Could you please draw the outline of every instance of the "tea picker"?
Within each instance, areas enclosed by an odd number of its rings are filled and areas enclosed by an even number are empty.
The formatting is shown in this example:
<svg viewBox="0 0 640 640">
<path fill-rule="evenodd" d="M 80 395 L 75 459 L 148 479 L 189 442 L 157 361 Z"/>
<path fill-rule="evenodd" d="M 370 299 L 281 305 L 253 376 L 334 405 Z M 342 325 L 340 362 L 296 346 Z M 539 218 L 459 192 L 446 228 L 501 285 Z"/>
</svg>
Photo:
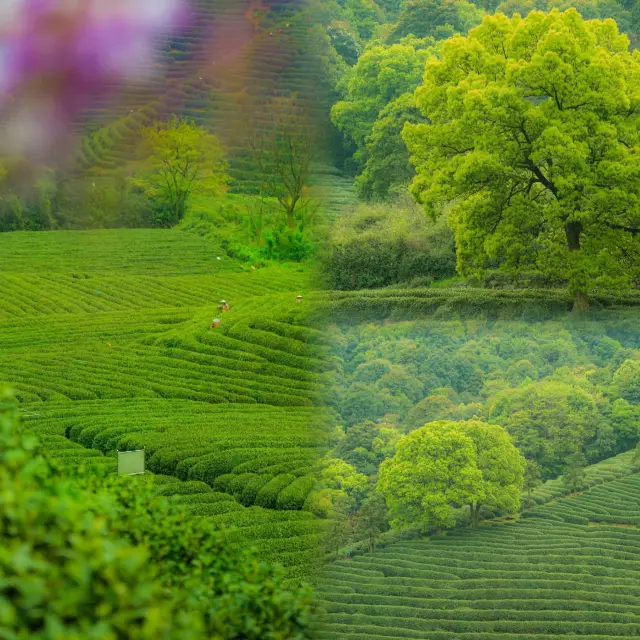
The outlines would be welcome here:
<svg viewBox="0 0 640 640">
<path fill-rule="evenodd" d="M 224 300 L 221 300 L 219 305 L 218 308 L 222 313 L 226 312 L 230 310 L 229 304 Z"/>
</svg>

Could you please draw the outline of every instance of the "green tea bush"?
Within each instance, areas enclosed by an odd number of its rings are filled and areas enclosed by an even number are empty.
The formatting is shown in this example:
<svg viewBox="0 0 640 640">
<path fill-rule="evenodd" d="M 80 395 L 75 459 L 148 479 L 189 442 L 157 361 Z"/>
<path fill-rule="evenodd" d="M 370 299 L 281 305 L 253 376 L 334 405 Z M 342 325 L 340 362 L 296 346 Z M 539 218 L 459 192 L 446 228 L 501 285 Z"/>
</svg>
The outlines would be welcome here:
<svg viewBox="0 0 640 640">
<path fill-rule="evenodd" d="M 317 481 L 315 477 L 310 475 L 300 477 L 295 480 L 287 487 L 279 493 L 276 502 L 276 508 L 281 509 L 302 509 L 303 506 L 308 496 L 313 489 Z"/>
<path fill-rule="evenodd" d="M 61 637 L 79 640 L 89 638 L 181 638 L 185 639 L 224 638 L 306 638 L 310 621 L 309 598 L 306 592 L 293 593 L 282 588 L 280 572 L 227 543 L 223 535 L 171 508 L 166 500 L 139 482 L 83 474 L 65 477 L 41 453 L 38 439 L 18 427 L 15 407 L 5 394 L 0 399 L 0 624 L 6 637 L 51 639 Z"/>
<path fill-rule="evenodd" d="M 390 205 L 364 205 L 350 215 L 343 215 L 338 222 L 324 259 L 324 275 L 329 288 L 339 290 L 373 289 L 410 281 L 417 278 L 444 279 L 455 274 L 456 261 L 453 234 L 445 224 L 434 225 L 427 220 L 423 212 L 416 209 Z"/>
<path fill-rule="evenodd" d="M 88 403 L 77 403 L 60 410 L 52 405 L 38 408 L 37 415 L 24 416 L 30 427 L 42 433 L 53 433 L 57 439 L 65 434 L 73 441 L 81 440 L 88 445 L 100 442 L 102 451 L 112 456 L 114 449 L 125 450 L 145 448 L 147 468 L 154 473 L 173 475 L 183 480 L 198 481 L 235 496 L 245 505 L 255 504 L 259 491 L 271 480 L 286 475 L 296 479 L 309 474 L 315 462 L 327 447 L 326 417 L 312 410 L 303 411 L 256 405 L 213 405 L 188 401 L 141 399 L 114 401 L 101 400 Z M 188 484 L 195 489 L 204 485 Z M 182 486 L 181 491 L 190 490 Z"/>
<path fill-rule="evenodd" d="M 274 478 L 259 490 L 256 497 L 256 504 L 265 508 L 276 508 L 279 494 L 292 484 L 296 480 L 295 476 L 289 474 L 285 474 Z"/>
<path fill-rule="evenodd" d="M 315 565 L 314 536 L 322 534 L 322 521 L 301 509 L 302 501 L 314 464 L 328 449 L 328 419 L 318 408 L 329 375 L 324 371 L 327 346 L 318 327 L 312 329 L 307 317 L 308 275 L 296 267 L 262 267 L 254 272 L 227 257 L 216 240 L 179 230 L 126 230 L 5 234 L 0 255 L 0 378 L 16 388 L 26 428 L 38 433 L 52 461 L 67 475 L 82 467 L 88 475 L 116 475 L 116 450 L 145 449 L 147 472 L 156 491 L 182 512 L 181 518 L 213 531 L 221 526 L 239 550 L 255 545 L 263 560 L 280 563 L 290 584 L 309 576 Z M 208 329 L 222 296 L 232 303 L 219 331 Z M 267 501 L 273 508 L 256 507 L 259 492 L 270 483 L 278 485 Z M 171 521 L 159 505 L 157 519 Z M 296 294 L 304 293 L 305 304 L 295 304 Z M 122 516 L 132 530 L 145 521 L 133 522 Z M 132 486 L 145 493 L 137 479 Z M 189 533 L 195 547 L 203 546 Z M 86 490 L 98 494 L 100 485 Z"/>
</svg>

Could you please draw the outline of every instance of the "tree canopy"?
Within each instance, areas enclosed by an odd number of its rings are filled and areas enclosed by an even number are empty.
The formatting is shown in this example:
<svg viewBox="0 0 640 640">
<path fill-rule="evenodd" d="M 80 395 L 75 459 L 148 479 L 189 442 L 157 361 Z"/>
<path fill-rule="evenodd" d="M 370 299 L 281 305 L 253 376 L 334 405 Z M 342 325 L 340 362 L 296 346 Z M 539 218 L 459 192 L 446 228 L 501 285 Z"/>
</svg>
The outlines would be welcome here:
<svg viewBox="0 0 640 640">
<path fill-rule="evenodd" d="M 222 146 L 218 138 L 203 128 L 188 120 L 174 116 L 167 122 L 159 122 L 141 129 L 142 142 L 149 157 L 150 169 L 136 180 L 137 184 L 158 203 L 158 216 L 162 218 L 165 226 L 171 226 L 183 218 L 189 206 L 191 197 L 196 193 L 206 193 L 210 195 L 216 195 L 224 191 L 229 178 L 226 173 L 227 167 Z"/>
<path fill-rule="evenodd" d="M 398 441 L 395 456 L 381 463 L 378 489 L 386 498 L 393 526 L 420 525 L 424 528 L 431 526 L 438 528 L 450 526 L 455 522 L 455 509 L 469 504 L 471 520 L 474 524 L 478 522 L 482 505 L 503 509 L 509 512 L 518 510 L 523 481 L 524 460 L 502 427 L 477 421 L 460 422 L 441 421 L 429 423 Z"/>
<path fill-rule="evenodd" d="M 417 171 L 411 193 L 434 218 L 446 211 L 456 237 L 459 272 L 464 275 L 482 272 L 494 260 L 507 272 L 533 268 L 565 281 L 576 295 L 577 309 L 587 307 L 587 293 L 598 287 L 630 288 L 640 272 L 640 53 L 628 51 L 629 39 L 619 33 L 614 21 L 584 21 L 574 8 L 563 13 L 555 10 L 547 15 L 534 10 L 526 17 L 489 16 L 466 37 L 456 37 L 444 42 L 441 59 L 431 58 L 427 64 L 424 85 L 416 91 L 416 103 L 431 124 L 407 124 L 403 133 Z"/>
<path fill-rule="evenodd" d="M 440 39 L 449 37 L 455 33 L 465 33 L 472 27 L 480 22 L 483 15 L 483 11 L 467 0 L 406 0 L 403 4 L 397 21 L 393 28 L 389 37 L 389 42 L 396 42 L 405 36 L 412 35 L 419 38 L 430 37 Z"/>
<path fill-rule="evenodd" d="M 630 34 L 635 32 L 638 26 L 637 17 L 633 12 L 632 2 L 625 0 L 504 0 L 496 7 L 496 12 L 501 12 L 510 16 L 517 12 L 523 17 L 535 10 L 550 11 L 554 9 L 563 10 L 574 8 L 579 12 L 584 19 L 604 19 L 611 18 L 615 20 L 621 30 Z"/>
<path fill-rule="evenodd" d="M 397 44 L 390 46 L 375 46 L 367 50 L 358 60 L 349 77 L 345 99 L 336 103 L 331 112 L 332 121 L 343 134 L 347 142 L 355 146 L 354 158 L 359 167 L 363 167 L 367 160 L 367 139 L 372 133 L 374 124 L 385 107 L 407 93 L 414 91 L 421 81 L 425 63 L 432 51 L 421 41 L 413 44 Z"/>
<path fill-rule="evenodd" d="M 430 527 L 442 528 L 452 526 L 455 522 L 455 509 L 471 502 L 479 493 L 482 480 L 481 474 L 475 463 L 475 453 L 473 441 L 460 431 L 431 429 L 427 426 L 416 430 L 398 442 L 396 456 L 381 463 L 378 490 L 385 496 L 393 527 L 418 526 L 425 530 Z"/>
<path fill-rule="evenodd" d="M 501 392 L 492 399 L 489 409 L 489 419 L 503 424 L 512 435 L 524 454 L 538 462 L 542 468 L 545 479 L 561 472 L 566 457 L 574 452 L 583 450 L 587 441 L 595 436 L 598 424 L 601 419 L 596 401 L 591 393 L 578 385 L 558 380 L 549 379 Z"/>
</svg>

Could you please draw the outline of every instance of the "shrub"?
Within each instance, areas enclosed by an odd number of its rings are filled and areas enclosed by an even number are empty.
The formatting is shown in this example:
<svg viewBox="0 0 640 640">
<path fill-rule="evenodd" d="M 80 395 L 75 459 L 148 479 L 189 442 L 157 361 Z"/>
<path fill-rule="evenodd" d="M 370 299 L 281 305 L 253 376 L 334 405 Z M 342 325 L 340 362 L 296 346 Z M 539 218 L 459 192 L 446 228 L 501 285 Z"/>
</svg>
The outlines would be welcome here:
<svg viewBox="0 0 640 640">
<path fill-rule="evenodd" d="M 298 478 L 287 487 L 281 491 L 277 498 L 276 505 L 277 509 L 290 510 L 302 509 L 306 499 L 314 487 L 316 480 L 313 476 L 306 475 Z"/>
<path fill-rule="evenodd" d="M 307 638 L 310 621 L 309 596 L 305 591 L 289 592 L 283 587 L 281 570 L 259 562 L 250 551 L 237 548 L 200 520 L 186 518 L 184 513 L 174 509 L 146 483 L 134 478 L 107 478 L 81 472 L 72 477 L 65 477 L 53 462 L 42 456 L 37 438 L 17 427 L 16 410 L 6 395 L 0 396 L 0 571 L 0 618 L 4 637 L 44 639 L 60 637 L 76 640 L 91 638 L 118 638 L 203 640 L 207 638 Z"/>
<path fill-rule="evenodd" d="M 423 282 L 443 279 L 455 275 L 456 259 L 453 234 L 443 221 L 435 225 L 427 220 L 423 212 L 414 208 L 389 205 L 364 205 L 350 215 L 344 215 L 336 226 L 336 230 L 324 258 L 324 275 L 330 288 L 339 290 L 372 289 L 410 281 L 415 285 L 420 278 Z"/>
<path fill-rule="evenodd" d="M 274 478 L 260 489 L 256 497 L 256 505 L 268 508 L 275 508 L 280 492 L 296 480 L 294 476 L 289 474 L 285 474 Z"/>
</svg>

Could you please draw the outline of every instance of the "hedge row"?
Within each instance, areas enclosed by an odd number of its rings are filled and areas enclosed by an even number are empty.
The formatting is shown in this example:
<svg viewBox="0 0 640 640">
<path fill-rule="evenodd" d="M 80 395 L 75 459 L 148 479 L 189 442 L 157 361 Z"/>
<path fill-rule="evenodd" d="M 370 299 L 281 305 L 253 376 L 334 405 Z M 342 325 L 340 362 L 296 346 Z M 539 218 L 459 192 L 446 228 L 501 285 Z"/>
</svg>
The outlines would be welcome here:
<svg viewBox="0 0 640 640">
<path fill-rule="evenodd" d="M 640 477 L 637 473 L 599 484 L 579 495 L 563 498 L 546 505 L 533 508 L 530 516 L 513 523 L 486 525 L 477 530 L 456 531 L 439 538 L 399 541 L 373 553 L 330 564 L 319 581 L 326 631 L 333 637 L 401 638 L 405 637 L 458 638 L 493 640 L 526 638 L 583 637 L 608 639 L 637 636 L 640 631 L 638 620 L 640 588 L 636 579 L 640 566 L 640 529 L 618 526 L 640 516 Z M 597 520 L 607 517 L 614 526 L 590 526 Z"/>
<path fill-rule="evenodd" d="M 107 400 L 60 405 L 50 404 L 38 408 L 36 415 L 26 416 L 26 421 L 33 429 L 42 433 L 53 430 L 53 435 L 66 436 L 85 447 L 98 449 L 104 452 L 145 448 L 148 469 L 153 472 L 201 483 L 234 496 L 243 504 L 283 509 L 301 509 L 314 484 L 311 469 L 328 445 L 326 418 L 312 410 L 300 410 L 254 405 L 223 405 L 216 407 L 199 403 L 165 400 Z M 202 484 L 188 484 L 196 488 Z"/>
</svg>

